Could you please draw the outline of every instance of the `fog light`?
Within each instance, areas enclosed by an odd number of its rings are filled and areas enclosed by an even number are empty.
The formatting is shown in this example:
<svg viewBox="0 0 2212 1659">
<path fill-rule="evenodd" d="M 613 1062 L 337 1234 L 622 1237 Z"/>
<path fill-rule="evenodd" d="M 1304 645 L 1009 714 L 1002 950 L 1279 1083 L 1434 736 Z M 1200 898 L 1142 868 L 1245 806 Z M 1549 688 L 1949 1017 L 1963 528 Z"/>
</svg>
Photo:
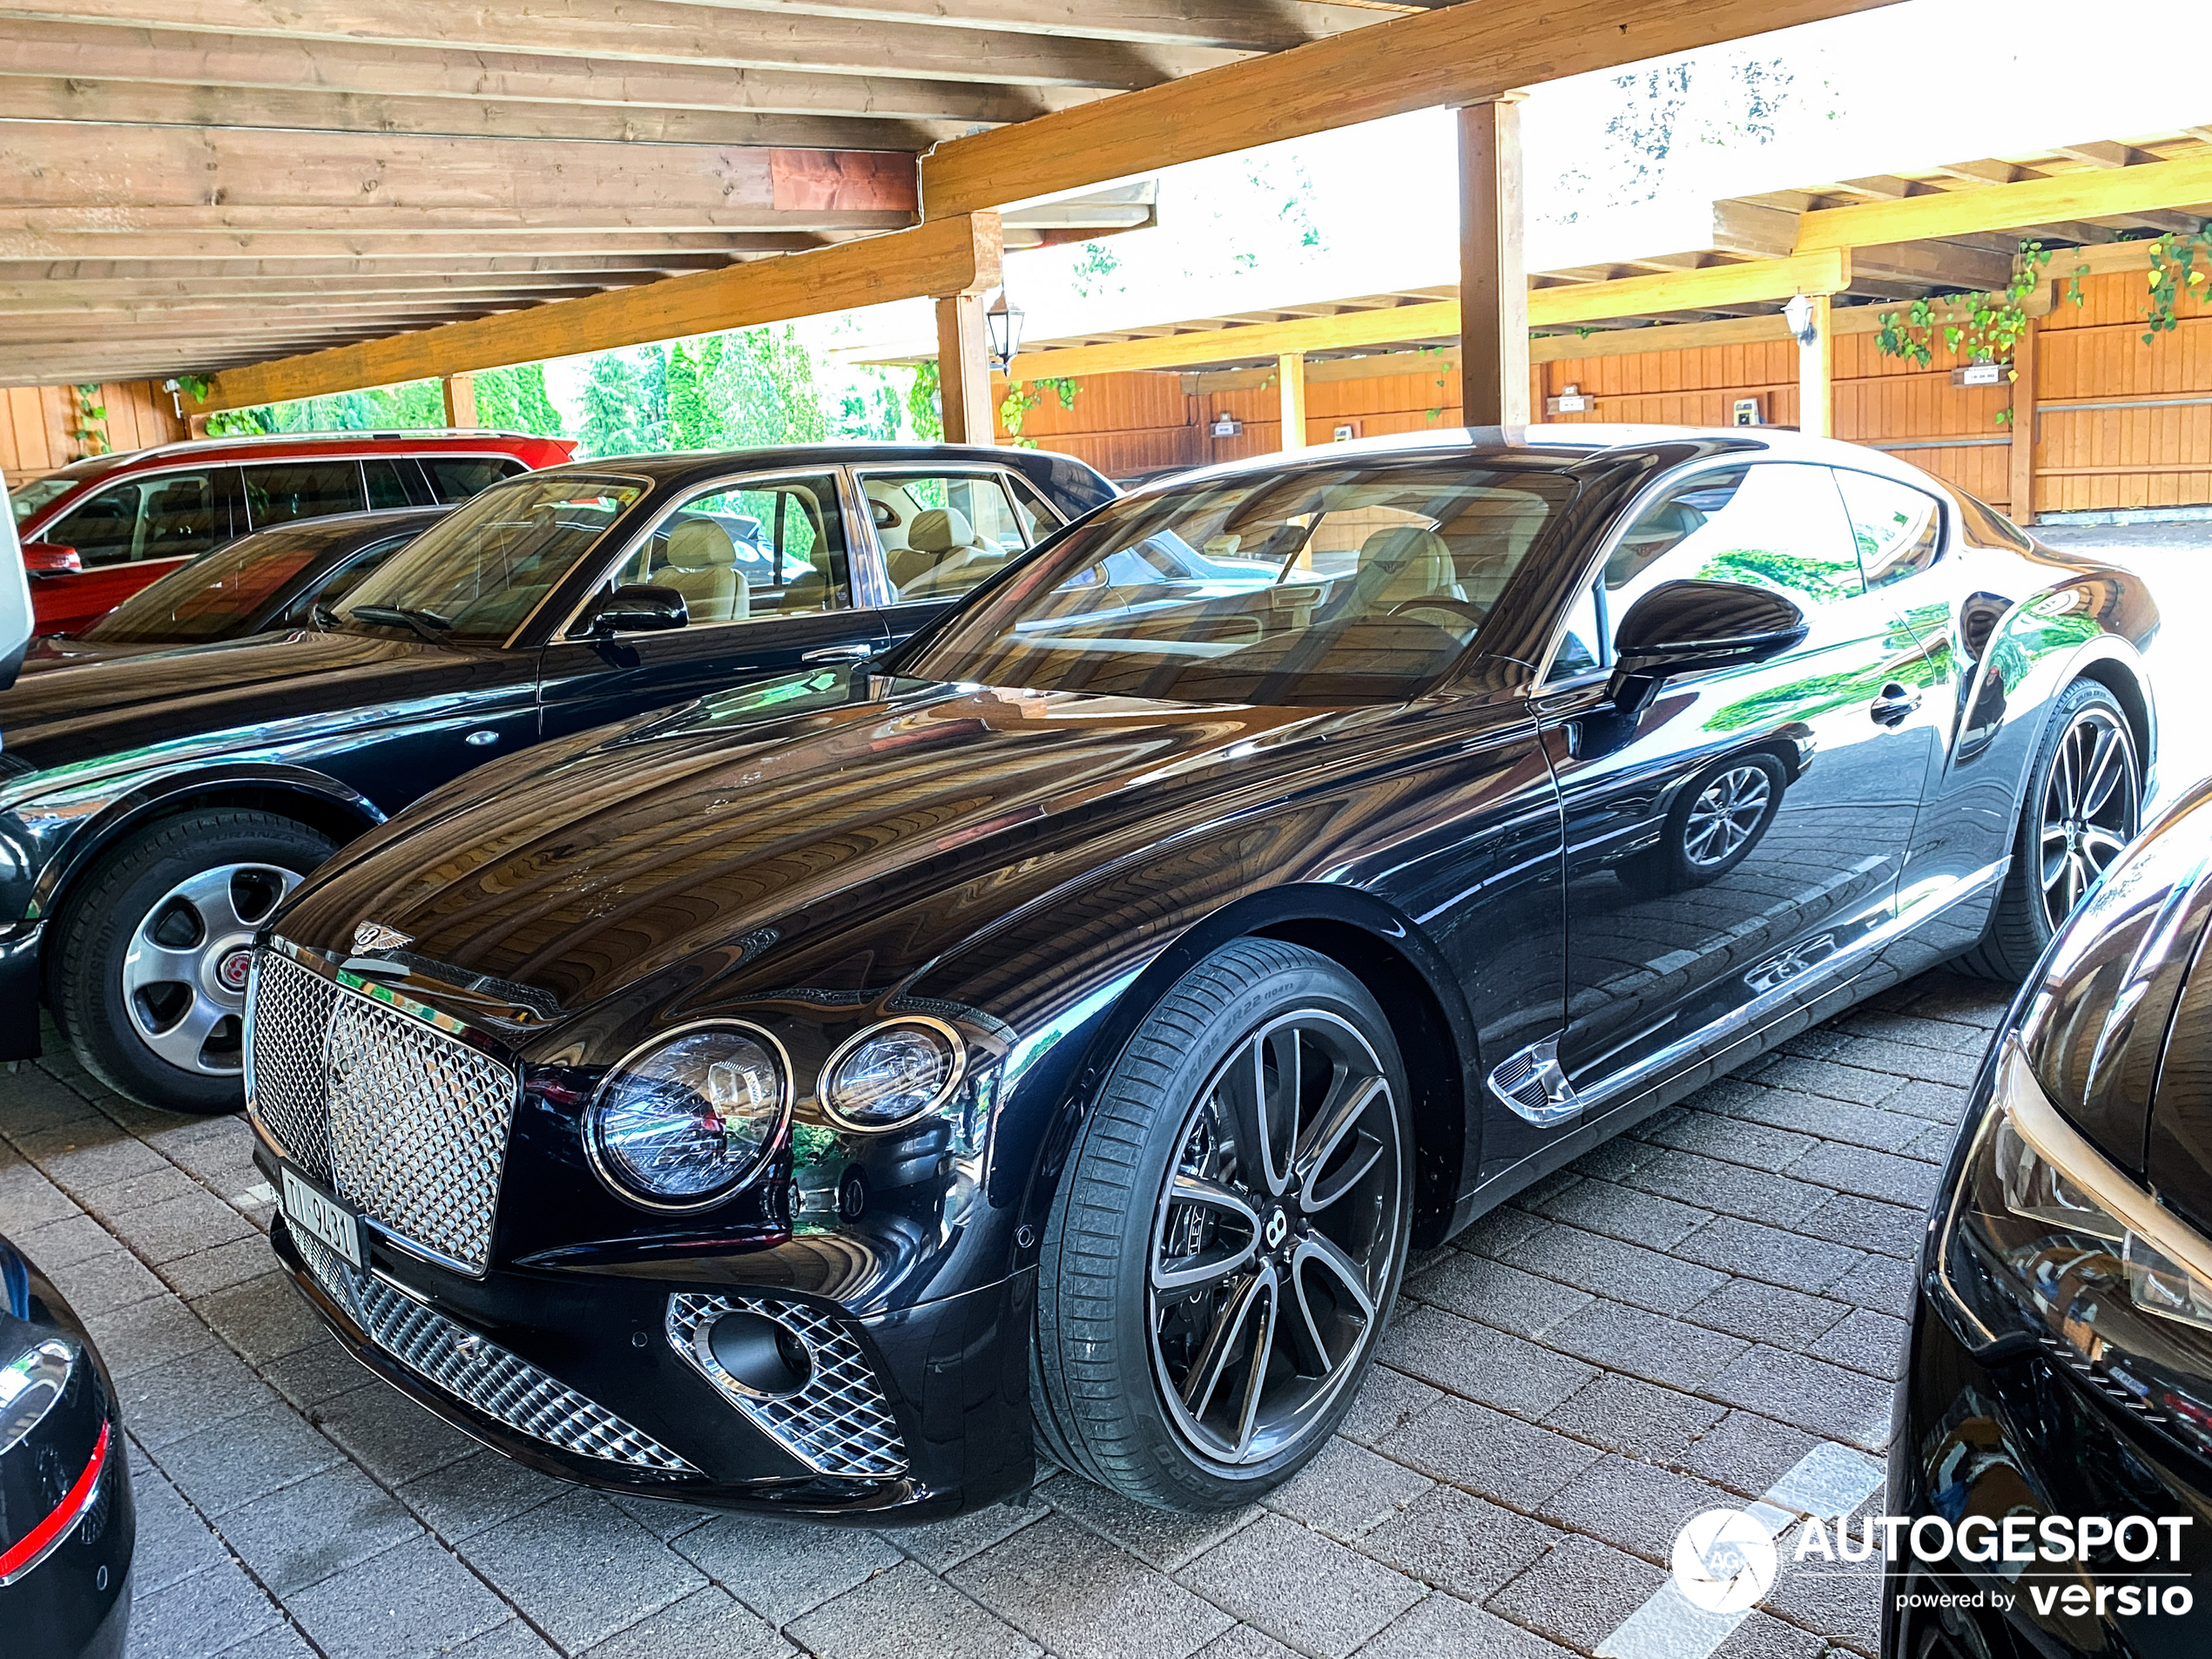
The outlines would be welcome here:
<svg viewBox="0 0 2212 1659">
<path fill-rule="evenodd" d="M 763 1399 L 792 1393 L 804 1387 L 814 1373 L 812 1355 L 796 1333 L 777 1320 L 752 1312 L 726 1312 L 701 1332 L 694 1341 L 702 1343 L 716 1365 L 743 1392 Z"/>
</svg>

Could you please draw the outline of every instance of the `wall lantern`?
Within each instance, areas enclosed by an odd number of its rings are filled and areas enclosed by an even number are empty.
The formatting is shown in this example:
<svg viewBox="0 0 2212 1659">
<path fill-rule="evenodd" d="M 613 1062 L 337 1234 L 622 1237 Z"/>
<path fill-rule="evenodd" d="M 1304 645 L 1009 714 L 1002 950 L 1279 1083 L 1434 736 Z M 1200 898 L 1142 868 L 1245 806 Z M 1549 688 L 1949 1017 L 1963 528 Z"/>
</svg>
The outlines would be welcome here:
<svg viewBox="0 0 2212 1659">
<path fill-rule="evenodd" d="M 1011 362 L 1019 352 L 1025 314 L 1022 309 L 1009 303 L 1002 287 L 996 299 L 983 314 L 992 365 L 1002 374 L 1008 372 Z"/>
<path fill-rule="evenodd" d="M 1817 330 L 1813 320 L 1814 308 L 1811 301 L 1802 293 L 1791 297 L 1785 305 L 1783 314 L 1791 334 L 1801 347 L 1811 347 L 1818 339 Z"/>
</svg>

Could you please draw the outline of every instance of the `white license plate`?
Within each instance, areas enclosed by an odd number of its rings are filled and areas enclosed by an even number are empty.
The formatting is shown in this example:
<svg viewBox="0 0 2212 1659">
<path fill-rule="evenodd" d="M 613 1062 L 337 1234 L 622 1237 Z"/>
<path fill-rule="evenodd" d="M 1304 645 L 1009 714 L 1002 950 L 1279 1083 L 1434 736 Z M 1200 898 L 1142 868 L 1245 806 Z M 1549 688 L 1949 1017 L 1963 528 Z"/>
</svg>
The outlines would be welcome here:
<svg viewBox="0 0 2212 1659">
<path fill-rule="evenodd" d="M 288 1224 L 296 1225 L 337 1252 L 356 1269 L 366 1268 L 361 1222 L 353 1211 L 287 1165 L 281 1169 L 281 1208 Z"/>
</svg>

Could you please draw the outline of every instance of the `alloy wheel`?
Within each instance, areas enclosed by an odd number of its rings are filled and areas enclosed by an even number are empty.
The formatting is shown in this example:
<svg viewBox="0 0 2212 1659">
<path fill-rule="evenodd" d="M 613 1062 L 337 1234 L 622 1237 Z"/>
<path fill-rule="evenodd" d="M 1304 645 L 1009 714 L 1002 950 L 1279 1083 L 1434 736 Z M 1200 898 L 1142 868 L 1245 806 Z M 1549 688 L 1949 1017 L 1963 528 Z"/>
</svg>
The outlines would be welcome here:
<svg viewBox="0 0 2212 1659">
<path fill-rule="evenodd" d="M 236 863 L 202 871 L 177 884 L 158 900 L 134 928 L 121 968 L 125 1004 L 138 1037 L 167 1064 L 201 1076 L 237 1076 L 243 1069 L 243 1017 L 253 934 L 301 879 L 300 873 L 264 863 Z"/>
<path fill-rule="evenodd" d="M 2077 714 L 2062 734 L 2054 755 L 2041 806 L 2038 841 L 2040 887 L 2047 923 L 2054 932 L 2132 839 L 2138 826 L 2141 781 L 2131 736 L 2111 710 L 2091 705 Z"/>
<path fill-rule="evenodd" d="M 1270 1020 L 1236 1048 L 1197 1095 L 1155 1209 L 1149 1254 L 1149 1320 L 1154 1368 L 1174 1427 L 1196 1453 L 1217 1464 L 1244 1466 L 1274 1459 L 1319 1428 L 1334 1398 L 1358 1373 L 1388 1293 L 1404 1193 L 1397 1108 L 1380 1061 L 1359 1030 L 1334 1013 L 1305 1008 Z"/>
<path fill-rule="evenodd" d="M 1692 805 L 1684 825 L 1684 857 L 1694 868 L 1708 868 L 1728 862 L 1757 830 L 1770 807 L 1772 784 L 1764 768 L 1747 764 L 1725 771 L 1711 780 Z"/>
</svg>

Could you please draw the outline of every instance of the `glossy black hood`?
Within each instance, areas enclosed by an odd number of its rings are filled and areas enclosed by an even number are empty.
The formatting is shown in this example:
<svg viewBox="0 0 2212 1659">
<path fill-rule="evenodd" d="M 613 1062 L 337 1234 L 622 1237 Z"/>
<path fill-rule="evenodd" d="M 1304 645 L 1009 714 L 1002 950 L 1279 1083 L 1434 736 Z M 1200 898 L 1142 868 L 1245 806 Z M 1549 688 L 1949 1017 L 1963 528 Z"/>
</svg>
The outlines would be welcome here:
<svg viewBox="0 0 2212 1659">
<path fill-rule="evenodd" d="M 1012 907 L 1229 809 L 1243 787 L 1279 794 L 1303 752 L 1321 759 L 1331 732 L 1386 717 L 1376 711 L 1203 707 L 1069 694 L 1042 695 L 827 675 L 759 690 L 703 702 L 592 745 L 538 752 L 536 764 L 508 763 L 418 805 L 317 877 L 275 921 L 275 931 L 297 943 L 345 953 L 358 922 L 371 920 L 413 936 L 409 954 L 549 993 L 570 1015 L 678 962 L 708 979 L 745 964 L 749 981 L 833 991 L 893 986 Z"/>
</svg>

